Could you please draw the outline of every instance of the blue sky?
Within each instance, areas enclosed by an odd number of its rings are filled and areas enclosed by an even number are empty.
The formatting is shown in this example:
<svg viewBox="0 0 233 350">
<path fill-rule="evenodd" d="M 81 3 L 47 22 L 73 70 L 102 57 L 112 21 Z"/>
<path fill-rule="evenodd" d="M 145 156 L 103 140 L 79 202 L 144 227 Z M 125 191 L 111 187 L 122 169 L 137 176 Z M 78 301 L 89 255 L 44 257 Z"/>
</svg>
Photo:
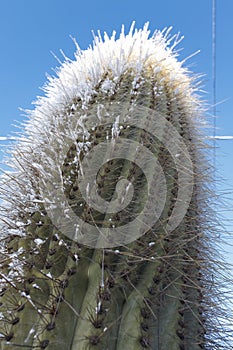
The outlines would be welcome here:
<svg viewBox="0 0 233 350">
<path fill-rule="evenodd" d="M 123 22 L 127 31 L 134 19 L 137 27 L 141 27 L 145 22 L 150 21 L 150 30 L 161 29 L 172 26 L 174 34 L 178 32 L 185 36 L 180 46 L 180 60 L 185 58 L 198 50 L 202 51 L 186 62 L 194 72 L 206 74 L 203 78 L 203 88 L 207 93 L 202 96 L 208 103 L 211 108 L 207 112 L 207 118 L 211 113 L 212 94 L 211 57 L 211 14 L 212 0 L 198 0 L 194 1 L 180 0 L 167 0 L 163 1 L 153 0 L 145 1 L 120 0 L 109 2 L 102 0 L 97 1 L 57 0 L 1 0 L 0 5 L 0 94 L 1 98 L 0 109 L 0 136 L 5 136 L 17 130 L 13 125 L 18 121 L 22 121 L 23 117 L 19 107 L 25 109 L 32 108 L 31 103 L 37 96 L 42 94 L 40 88 L 46 80 L 45 73 L 53 74 L 53 70 L 58 64 L 51 51 L 62 60 L 59 49 L 63 50 L 67 56 L 72 58 L 75 47 L 69 35 L 75 37 L 82 49 L 87 48 L 93 40 L 91 30 L 111 33 L 114 29 L 119 32 Z M 233 0 L 217 0 L 217 121 L 217 135 L 233 135 L 233 97 L 232 42 L 233 24 L 232 20 L 233 6 Z M 217 172 L 224 180 L 217 187 L 219 191 L 229 192 L 228 198 L 232 198 L 233 184 L 233 140 L 216 141 L 217 149 Z M 227 209 L 226 216 L 229 220 L 233 221 L 233 200 L 231 206 Z M 4 142 L 0 142 L 0 149 L 3 148 Z M 229 228 L 233 230 L 233 225 L 231 221 Z M 233 260 L 233 253 L 229 259 Z M 0 160 L 3 155 L 0 151 Z"/>
</svg>

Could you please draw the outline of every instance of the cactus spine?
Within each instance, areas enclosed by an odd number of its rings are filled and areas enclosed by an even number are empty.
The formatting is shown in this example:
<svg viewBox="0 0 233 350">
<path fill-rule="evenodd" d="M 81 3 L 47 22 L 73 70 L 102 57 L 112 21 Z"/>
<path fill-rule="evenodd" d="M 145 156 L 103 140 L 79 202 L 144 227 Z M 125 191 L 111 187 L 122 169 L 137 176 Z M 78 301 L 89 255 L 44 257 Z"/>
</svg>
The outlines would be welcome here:
<svg viewBox="0 0 233 350">
<path fill-rule="evenodd" d="M 11 161 L 16 171 L 2 179 L 2 191 L 4 195 L 1 261 L 1 291 L 0 322 L 1 350 L 23 348 L 57 350 L 112 349 L 140 350 L 145 348 L 157 350 L 178 350 L 227 349 L 227 344 L 217 338 L 218 330 L 210 315 L 218 308 L 214 305 L 216 295 L 212 286 L 212 254 L 211 243 L 215 238 L 208 213 L 208 191 L 207 186 L 208 168 L 205 164 L 204 153 L 205 146 L 198 131 L 200 104 L 195 94 L 193 79 L 177 60 L 171 42 L 177 43 L 179 37 L 171 38 L 168 31 L 164 33 L 157 32 L 150 38 L 147 25 L 141 30 L 133 32 L 133 25 L 128 35 L 121 34 L 119 39 L 105 37 L 104 41 L 99 37 L 95 39 L 94 47 L 86 51 L 77 50 L 76 59 L 73 63 L 67 59 L 57 73 L 58 78 L 50 78 L 45 88 L 46 96 L 40 98 L 25 127 L 26 136 L 22 137 L 12 151 Z M 135 162 L 130 161 L 131 149 L 124 149 L 125 159 L 115 158 L 104 163 L 95 177 L 99 195 L 108 203 L 116 199 L 115 186 L 122 177 L 134 185 L 134 191 L 131 203 L 117 213 L 103 213 L 89 205 L 83 198 L 77 179 L 82 173 L 82 160 L 89 151 L 101 142 L 107 141 L 120 148 L 122 138 L 131 140 L 149 149 L 162 168 L 166 178 L 166 194 L 164 206 L 159 219 L 140 236 L 126 244 L 95 248 L 68 237 L 64 229 L 59 231 L 48 212 L 40 190 L 41 178 L 46 180 L 53 171 L 58 153 L 68 139 L 72 140 L 65 158 L 59 170 L 62 175 L 65 195 L 70 208 L 75 215 L 99 230 L 120 227 L 132 221 L 143 209 L 148 193 L 148 185 L 144 172 L 137 164 L 141 152 L 136 153 Z M 169 139 L 168 125 L 176 130 L 185 145 L 192 161 L 193 189 L 183 218 L 174 230 L 167 231 L 169 219 L 174 212 L 175 202 L 179 200 L 179 175 L 176 168 L 176 159 L 165 146 Z M 121 112 L 128 116 L 143 108 L 145 112 L 143 123 L 148 124 L 153 116 L 152 110 L 162 116 L 167 121 L 158 132 L 158 138 L 135 125 L 126 126 L 126 122 L 108 123 L 112 106 L 118 104 Z M 88 129 L 85 125 L 89 111 L 93 111 L 93 105 L 100 122 Z M 151 184 L 160 201 L 160 187 L 151 179 Z M 149 173 L 161 169 L 149 163 L 147 169 Z M 155 205 L 147 209 L 153 214 L 157 210 Z M 144 226 L 138 221 L 139 231 Z M 89 162 L 94 161 L 90 152 Z"/>
</svg>

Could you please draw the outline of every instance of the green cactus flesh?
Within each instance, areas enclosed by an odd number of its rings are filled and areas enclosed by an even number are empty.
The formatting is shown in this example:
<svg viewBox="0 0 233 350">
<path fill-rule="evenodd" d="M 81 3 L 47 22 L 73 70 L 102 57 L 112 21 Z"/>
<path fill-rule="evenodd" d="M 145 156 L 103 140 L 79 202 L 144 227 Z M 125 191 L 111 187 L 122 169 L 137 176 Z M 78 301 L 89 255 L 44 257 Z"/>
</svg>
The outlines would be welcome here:
<svg viewBox="0 0 233 350">
<path fill-rule="evenodd" d="M 22 156 L 18 145 L 18 159 L 21 179 L 24 175 L 34 192 L 34 198 L 38 200 L 36 208 L 27 210 L 28 202 L 15 204 L 14 216 L 6 224 L 10 233 L 3 239 L 1 257 L 1 280 L 0 321 L 1 349 L 15 349 L 82 350 L 87 349 L 134 350 L 147 348 L 157 350 L 192 350 L 226 348 L 215 344 L 209 318 L 212 310 L 212 296 L 208 295 L 212 281 L 208 274 L 211 269 L 207 249 L 209 240 L 208 231 L 208 220 L 205 216 L 207 192 L 205 181 L 203 153 L 205 147 L 199 139 L 195 118 L 199 105 L 194 95 L 191 80 L 183 68 L 177 72 L 178 78 L 172 78 L 171 68 L 166 63 L 148 59 L 141 62 L 140 74 L 131 63 L 116 79 L 109 65 L 95 84 L 85 106 L 87 113 L 94 105 L 107 109 L 111 104 L 120 102 L 128 112 L 136 106 L 162 114 L 177 131 L 188 149 L 193 165 L 193 190 L 187 210 L 180 224 L 171 232 L 167 232 L 166 226 L 173 211 L 178 194 L 178 176 L 175 161 L 164 146 L 167 135 L 166 124 L 161 130 L 159 139 L 135 126 L 118 125 L 121 137 L 115 136 L 116 148 L 123 138 L 133 140 L 148 148 L 162 168 L 166 177 L 166 201 L 159 219 L 142 236 L 127 244 L 117 247 L 97 248 L 89 247 L 69 238 L 55 227 L 47 212 L 39 193 L 39 175 L 33 164 L 38 163 L 48 171 L 47 165 L 43 165 L 45 155 L 53 151 L 49 138 L 54 129 L 61 136 L 70 126 L 78 123 L 84 103 L 82 97 L 73 95 L 61 109 L 62 118 L 58 119 L 59 109 L 52 111 L 53 118 L 47 130 L 42 128 L 36 132 L 43 134 L 42 151 L 32 150 L 30 156 L 23 147 Z M 141 212 L 146 201 L 148 186 L 143 170 L 137 164 L 126 159 L 111 159 L 102 166 L 96 177 L 99 194 L 106 202 L 116 198 L 115 186 L 122 177 L 134 185 L 132 201 L 126 208 L 116 213 L 102 213 L 90 207 L 82 197 L 77 181 L 80 171 L 81 161 L 87 151 L 83 146 L 77 163 L 77 146 L 74 142 L 69 149 L 61 169 L 64 182 L 64 194 L 74 214 L 100 229 L 104 228 L 119 227 L 133 220 Z M 107 138 L 114 138 L 112 131 L 113 125 L 108 123 L 108 113 L 102 115 L 101 124 L 89 130 L 88 151 Z M 11 229 L 20 219 L 23 224 L 23 233 L 12 233 Z M 106 89 L 106 80 L 114 85 L 110 93 Z M 153 116 L 149 113 L 143 117 L 146 124 Z M 154 171 L 154 165 L 148 164 L 149 171 Z M 166 58 L 177 62 L 173 55 Z M 24 193 L 30 192 L 25 184 Z M 95 46 L 104 51 L 100 43 Z M 46 136 L 49 140 L 46 151 Z M 12 181 L 17 184 L 17 176 Z M 152 213 L 156 207 L 150 207 Z M 16 193 L 15 202 L 19 199 Z M 19 193 L 21 184 L 19 180 Z"/>
</svg>

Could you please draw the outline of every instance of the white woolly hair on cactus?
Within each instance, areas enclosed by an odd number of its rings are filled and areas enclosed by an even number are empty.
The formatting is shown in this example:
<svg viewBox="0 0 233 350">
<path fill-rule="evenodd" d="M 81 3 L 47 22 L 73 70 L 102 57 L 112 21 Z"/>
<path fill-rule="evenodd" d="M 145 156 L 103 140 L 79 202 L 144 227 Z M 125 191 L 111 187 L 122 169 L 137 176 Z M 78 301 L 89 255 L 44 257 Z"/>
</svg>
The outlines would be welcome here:
<svg viewBox="0 0 233 350">
<path fill-rule="evenodd" d="M 22 137 L 18 137 L 17 145 L 10 151 L 11 156 L 7 163 L 17 174 L 6 177 L 7 185 L 17 197 L 19 201 L 15 199 L 11 210 L 18 206 L 33 207 L 37 203 L 34 185 L 31 181 L 30 176 L 25 177 L 25 173 L 29 174 L 37 168 L 41 171 L 41 166 L 37 160 L 43 158 L 43 144 L 49 141 L 51 130 L 55 133 L 67 114 L 67 105 L 75 111 L 76 106 L 73 102 L 77 99 L 81 99 L 83 110 L 87 106 L 90 100 L 96 93 L 95 88 L 99 81 L 108 73 L 108 75 L 101 85 L 102 93 L 113 94 L 119 80 L 124 73 L 131 69 L 135 75 L 134 84 L 136 85 L 141 76 L 141 72 L 145 67 L 152 68 L 154 73 L 157 73 L 161 81 L 166 80 L 189 111 L 190 119 L 194 123 L 202 123 L 200 111 L 202 107 L 195 93 L 198 89 L 198 84 L 193 83 L 200 77 L 189 74 L 187 68 L 183 67 L 183 62 L 178 61 L 175 49 L 182 39 L 179 35 L 170 35 L 172 27 L 162 31 L 156 30 L 150 37 L 149 22 L 141 29 L 134 29 L 136 23 L 133 22 L 128 34 L 124 34 L 124 25 L 117 40 L 115 30 L 110 38 L 105 32 L 103 39 L 99 33 L 94 38 L 93 46 L 82 51 L 75 40 L 76 49 L 74 62 L 66 57 L 64 62 L 56 71 L 57 77 L 48 76 L 48 82 L 43 86 L 44 96 L 37 97 L 34 110 L 25 111 L 28 120 L 22 124 L 23 132 Z M 155 86 L 155 95 L 162 92 Z M 67 132 L 73 133 L 74 131 L 67 128 Z M 21 224 L 17 221 L 20 226 L 18 234 L 22 228 Z M 16 194 L 14 188 L 15 184 L 17 188 Z"/>
</svg>

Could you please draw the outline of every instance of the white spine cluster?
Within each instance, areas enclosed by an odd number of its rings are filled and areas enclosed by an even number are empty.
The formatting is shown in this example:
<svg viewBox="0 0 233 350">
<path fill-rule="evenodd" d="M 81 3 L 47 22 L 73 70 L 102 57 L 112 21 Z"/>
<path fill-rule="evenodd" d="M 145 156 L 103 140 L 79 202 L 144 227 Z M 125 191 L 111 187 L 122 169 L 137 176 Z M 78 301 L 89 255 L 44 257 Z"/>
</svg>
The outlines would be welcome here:
<svg viewBox="0 0 233 350">
<path fill-rule="evenodd" d="M 195 87 L 191 75 L 176 58 L 177 54 L 174 48 L 182 39 L 178 35 L 170 36 L 171 28 L 160 31 L 155 31 L 151 36 L 147 23 L 142 29 L 136 30 L 133 23 L 128 34 L 125 34 L 123 25 L 118 39 L 114 31 L 111 37 L 104 33 L 103 39 L 99 33 L 94 38 L 93 45 L 86 50 L 81 50 L 75 40 L 76 47 L 75 60 L 66 59 L 56 71 L 57 77 L 48 77 L 48 82 L 43 86 L 44 96 L 37 98 L 34 110 L 26 111 L 28 119 L 23 128 L 23 135 L 14 146 L 8 163 L 13 169 L 12 173 L 4 175 L 1 181 L 2 195 L 4 201 L 2 221 L 7 223 L 6 230 L 9 234 L 9 226 L 12 233 L 23 232 L 23 226 L 17 214 L 21 210 L 36 211 L 40 200 L 35 190 L 37 187 L 35 183 L 36 176 L 44 171 L 41 161 L 43 157 L 48 157 L 48 153 L 43 150 L 52 146 L 51 142 L 61 131 L 61 125 L 72 138 L 77 130 L 73 130 L 74 122 L 73 118 L 77 107 L 75 101 L 80 100 L 82 108 L 78 110 L 80 117 L 77 126 L 85 136 L 83 142 L 88 142 L 88 130 L 82 130 L 81 122 L 86 110 L 89 101 L 95 97 L 96 93 L 95 89 L 98 83 L 102 80 L 101 87 L 103 94 L 112 94 L 121 76 L 130 69 L 135 77 L 133 84 L 137 84 L 141 75 L 141 71 L 147 67 L 156 73 L 162 82 L 165 78 L 167 83 L 171 85 L 173 90 L 184 102 L 189 110 L 189 116 L 194 115 L 199 107 L 195 94 Z M 154 94 L 162 93 L 156 85 Z M 6 219 L 5 210 L 9 210 Z M 14 200 L 11 199 L 14 192 Z"/>
</svg>

